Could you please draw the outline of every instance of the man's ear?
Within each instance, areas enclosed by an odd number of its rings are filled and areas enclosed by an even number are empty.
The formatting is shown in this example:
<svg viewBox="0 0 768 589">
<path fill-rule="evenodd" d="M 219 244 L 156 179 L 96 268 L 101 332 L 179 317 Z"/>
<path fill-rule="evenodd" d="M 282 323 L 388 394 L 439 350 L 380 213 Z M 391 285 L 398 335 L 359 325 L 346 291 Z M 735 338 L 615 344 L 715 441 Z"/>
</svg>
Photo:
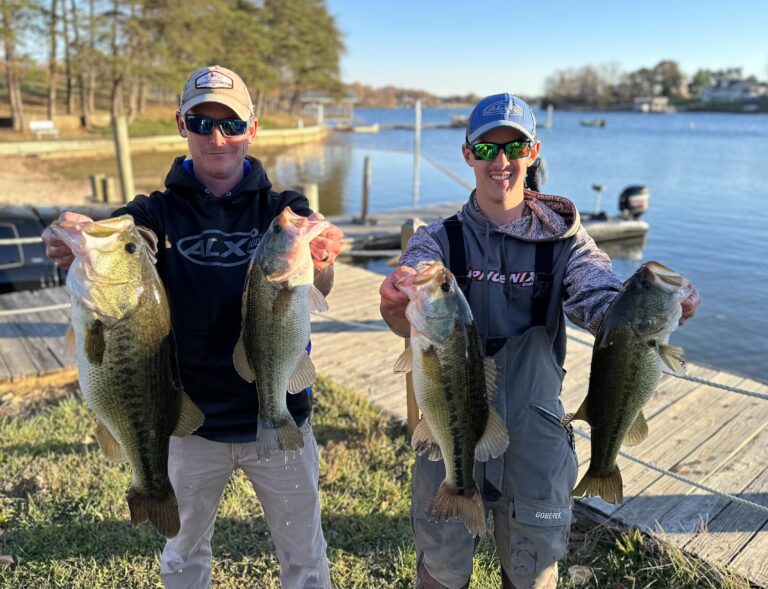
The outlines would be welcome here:
<svg viewBox="0 0 768 589">
<path fill-rule="evenodd" d="M 180 112 L 177 112 L 176 115 L 177 126 L 181 137 L 187 139 L 187 132 L 183 117 L 181 117 Z"/>
<path fill-rule="evenodd" d="M 252 144 L 255 140 L 258 127 L 258 120 L 255 116 L 252 120 L 250 125 L 248 129 L 248 145 Z"/>
</svg>

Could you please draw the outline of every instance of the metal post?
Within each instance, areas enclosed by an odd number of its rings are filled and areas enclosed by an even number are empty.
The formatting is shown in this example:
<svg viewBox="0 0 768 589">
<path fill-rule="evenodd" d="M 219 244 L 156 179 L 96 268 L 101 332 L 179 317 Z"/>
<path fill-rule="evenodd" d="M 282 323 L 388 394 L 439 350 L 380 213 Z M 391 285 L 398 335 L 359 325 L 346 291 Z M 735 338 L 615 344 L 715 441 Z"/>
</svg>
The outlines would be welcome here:
<svg viewBox="0 0 768 589">
<path fill-rule="evenodd" d="M 372 169 L 370 156 L 365 156 L 364 161 L 364 171 L 363 182 L 362 197 L 360 217 L 360 223 L 365 224 L 367 220 L 369 205 L 369 201 Z"/>
<path fill-rule="evenodd" d="M 412 433 L 418 423 L 420 414 L 418 406 L 416 402 L 413 386 L 412 373 L 410 372 L 406 374 L 406 390 L 407 412 L 407 419 L 409 432 Z M 408 244 L 410 238 L 420 226 L 427 225 L 420 218 L 413 218 L 407 220 L 401 227 L 401 248 L 404 252 Z M 410 348 L 410 338 L 405 338 L 405 348 Z"/>
<path fill-rule="evenodd" d="M 417 99 L 415 102 L 415 114 L 414 137 L 414 153 L 413 176 L 413 193 L 412 202 L 413 206 L 416 206 L 419 200 L 419 177 L 421 128 L 421 100 Z"/>
<path fill-rule="evenodd" d="M 91 186 L 93 198 L 93 202 L 100 203 L 105 202 L 104 187 L 103 182 L 104 184 L 105 174 L 95 174 L 90 176 Z"/>
<path fill-rule="evenodd" d="M 135 197 L 134 182 L 127 125 L 126 117 L 121 116 L 112 118 L 112 124 L 122 195 L 122 202 L 126 203 Z"/>
</svg>

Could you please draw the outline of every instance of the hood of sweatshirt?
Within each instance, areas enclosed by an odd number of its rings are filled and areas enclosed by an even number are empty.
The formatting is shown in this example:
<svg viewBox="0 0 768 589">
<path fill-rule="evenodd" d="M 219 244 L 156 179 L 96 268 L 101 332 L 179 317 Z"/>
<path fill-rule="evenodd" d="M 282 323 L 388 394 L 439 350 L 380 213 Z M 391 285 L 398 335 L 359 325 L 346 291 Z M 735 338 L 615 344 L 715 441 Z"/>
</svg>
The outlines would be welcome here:
<svg viewBox="0 0 768 589">
<path fill-rule="evenodd" d="M 482 232 L 496 232 L 525 241 L 559 241 L 575 235 L 580 226 L 580 217 L 578 211 L 572 202 L 561 196 L 542 194 L 525 189 L 524 198 L 524 205 L 522 217 L 502 226 L 498 226 L 485 216 L 478 205 L 474 190 L 462 210 L 463 220 L 472 224 Z"/>
<path fill-rule="evenodd" d="M 254 198 L 261 190 L 270 190 L 272 185 L 260 160 L 247 155 L 243 164 L 245 172 L 244 176 L 238 184 L 225 194 L 217 197 L 193 175 L 194 162 L 183 156 L 178 156 L 174 161 L 165 181 L 165 185 L 168 189 L 181 196 L 194 199 L 203 204 L 214 203 L 218 206 L 223 206 L 239 204 L 247 199 Z"/>
</svg>

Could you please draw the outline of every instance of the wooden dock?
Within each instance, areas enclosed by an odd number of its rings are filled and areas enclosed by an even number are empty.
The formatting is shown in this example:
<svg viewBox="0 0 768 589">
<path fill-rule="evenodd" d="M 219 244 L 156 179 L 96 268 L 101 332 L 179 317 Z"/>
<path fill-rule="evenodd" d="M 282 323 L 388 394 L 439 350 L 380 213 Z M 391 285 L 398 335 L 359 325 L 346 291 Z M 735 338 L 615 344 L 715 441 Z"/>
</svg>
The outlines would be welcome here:
<svg viewBox="0 0 768 589">
<path fill-rule="evenodd" d="M 669 376 L 665 376 L 645 411 L 651 435 L 640 445 L 623 449 L 630 455 L 719 491 L 768 507 L 768 401 Z M 768 587 L 768 512 L 745 506 L 657 472 L 623 457 L 618 459 L 624 481 L 625 503 L 614 507 L 597 499 L 579 500 L 581 507 L 661 537 L 686 551 L 743 576 L 759 587 Z M 383 276 L 352 266 L 337 263 L 336 284 L 328 300 L 330 309 L 325 315 L 313 317 L 313 358 L 319 373 L 362 394 L 387 414 L 403 421 L 406 417 L 405 379 L 391 370 L 405 343 L 388 330 L 378 312 L 378 289 Z M 7 388 L 72 369 L 63 347 L 68 315 L 65 310 L 0 318 L 0 378 Z M 563 400 L 567 411 L 575 411 L 587 392 L 592 337 L 575 328 L 569 332 Z M 768 394 L 768 385 L 693 363 L 688 364 L 689 375 L 727 386 Z M 0 295 L 0 308 L 19 308 L 67 302 L 69 298 L 63 288 L 27 293 Z M 588 464 L 590 452 L 588 439 L 576 436 L 581 478 Z M 588 431 L 587 425 L 577 421 L 576 426 Z"/>
</svg>

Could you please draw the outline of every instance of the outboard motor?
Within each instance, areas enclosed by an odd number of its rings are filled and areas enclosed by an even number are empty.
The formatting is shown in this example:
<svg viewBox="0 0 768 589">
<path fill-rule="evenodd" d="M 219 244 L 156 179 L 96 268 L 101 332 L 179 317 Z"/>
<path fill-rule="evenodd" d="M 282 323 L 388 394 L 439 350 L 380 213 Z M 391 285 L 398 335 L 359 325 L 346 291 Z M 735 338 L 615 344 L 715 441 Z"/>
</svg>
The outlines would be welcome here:
<svg viewBox="0 0 768 589">
<path fill-rule="evenodd" d="M 625 188 L 619 197 L 619 208 L 621 215 L 624 219 L 637 219 L 648 210 L 650 194 L 647 186 L 641 185 L 633 185 Z"/>
</svg>

